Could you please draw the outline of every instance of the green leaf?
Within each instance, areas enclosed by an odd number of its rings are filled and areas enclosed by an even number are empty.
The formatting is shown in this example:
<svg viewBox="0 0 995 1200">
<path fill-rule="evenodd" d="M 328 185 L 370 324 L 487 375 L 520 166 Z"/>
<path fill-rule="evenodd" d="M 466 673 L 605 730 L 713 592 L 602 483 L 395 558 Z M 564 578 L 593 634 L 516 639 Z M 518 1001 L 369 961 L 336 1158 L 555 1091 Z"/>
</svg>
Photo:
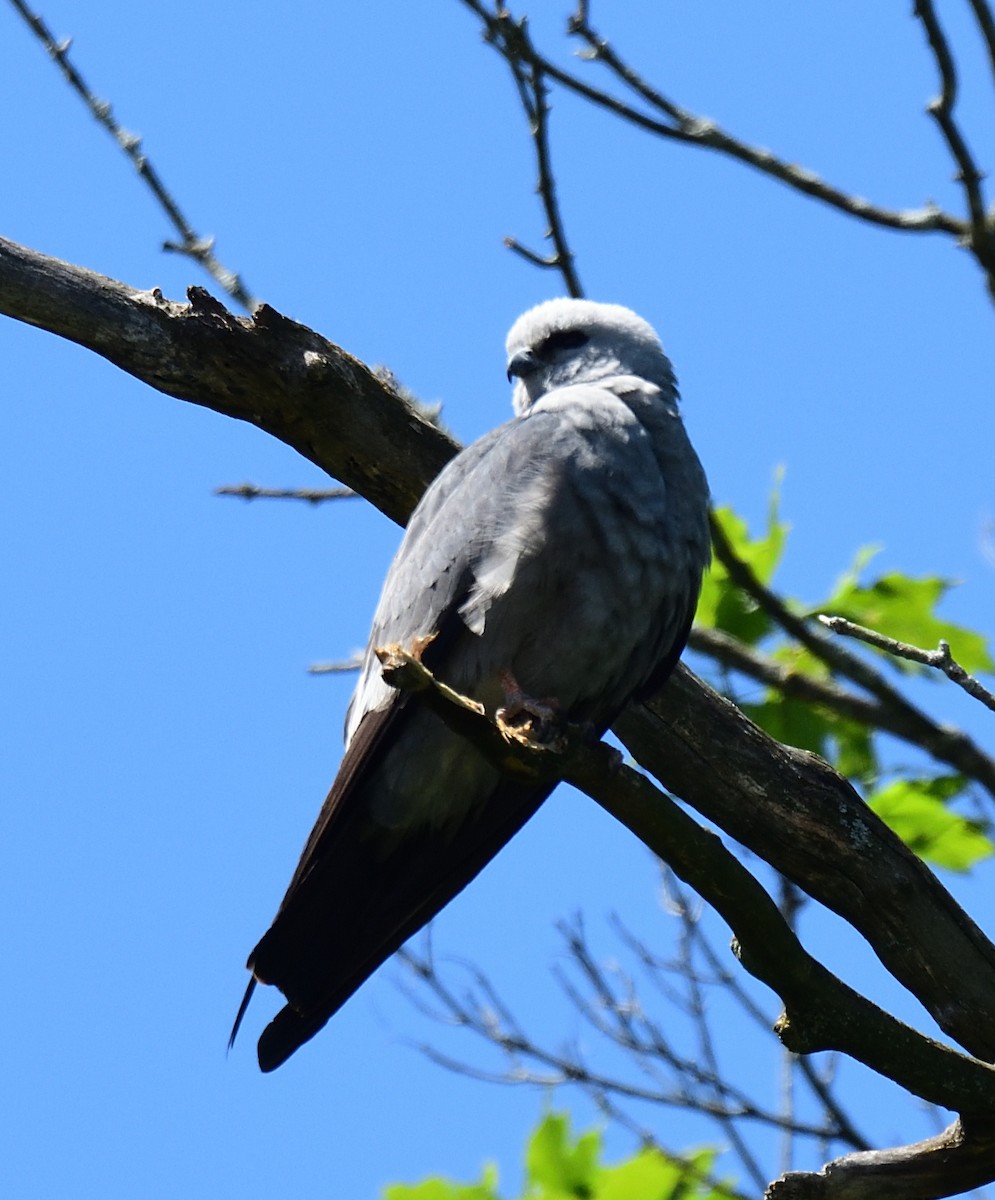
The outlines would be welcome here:
<svg viewBox="0 0 995 1200">
<path fill-rule="evenodd" d="M 860 578 L 870 561 L 882 551 L 883 547 L 879 544 L 869 544 L 859 548 L 850 567 L 846 569 L 838 579 L 833 592 L 834 596 L 859 586 Z"/>
<path fill-rule="evenodd" d="M 772 689 L 761 704 L 741 704 L 742 711 L 755 723 L 780 742 L 827 757 L 826 741 L 830 723 L 821 711 L 802 701 L 786 697 Z"/>
<path fill-rule="evenodd" d="M 861 781 L 873 779 L 880 773 L 871 729 L 859 722 L 842 716 L 830 709 L 788 696 L 772 688 L 760 704 L 742 704 L 741 708 L 751 720 L 780 742 L 816 753 L 825 758 L 844 776 Z"/>
<path fill-rule="evenodd" d="M 723 565 L 715 560 L 704 580 L 696 617 L 699 624 L 720 629 L 752 646 L 762 639 L 771 629 L 771 621 L 742 590 L 732 583 Z M 770 500 L 766 535 L 757 539 L 751 539 L 746 522 L 728 507 L 715 509 L 714 516 L 738 557 L 748 564 L 763 583 L 769 583 L 781 559 L 789 526 L 779 520 L 779 492 L 775 487 Z"/>
<path fill-rule="evenodd" d="M 637 1196 L 641 1200 L 669 1200 L 685 1175 L 679 1166 L 658 1153 L 646 1150 L 620 1165 L 603 1170 L 595 1200 L 634 1200 Z"/>
<path fill-rule="evenodd" d="M 968 672 L 991 671 L 995 668 L 984 637 L 980 634 L 936 617 L 935 608 L 954 584 L 938 577 L 914 578 L 890 571 L 866 586 L 860 586 L 853 574 L 844 575 L 823 611 L 841 616 L 893 638 L 927 650 L 936 649 L 941 638 L 949 643 L 953 656 Z M 890 660 L 900 671 L 921 672 L 927 669 L 889 655 Z"/>
<path fill-rule="evenodd" d="M 488 1163 L 483 1170 L 481 1182 L 474 1184 L 461 1184 L 439 1177 L 434 1177 L 415 1185 L 396 1184 L 385 1187 L 382 1194 L 383 1200 L 500 1200 L 497 1193 L 498 1175 L 496 1166 Z"/>
<path fill-rule="evenodd" d="M 879 776 L 879 767 L 871 729 L 861 722 L 833 714 L 829 734 L 835 747 L 835 753 L 829 756 L 832 765 L 843 775 L 850 779 L 866 781 Z"/>
<path fill-rule="evenodd" d="M 568 1114 L 552 1112 L 543 1118 L 529 1141 L 526 1152 L 527 1179 L 522 1200 L 729 1200 L 730 1190 L 722 1184 L 711 1185 L 706 1181 L 713 1169 L 716 1152 L 710 1148 L 701 1148 L 675 1158 L 658 1149 L 644 1149 L 617 1165 L 601 1166 L 602 1136 L 596 1129 L 572 1139 Z M 479 1184 L 466 1185 L 435 1177 L 413 1186 L 394 1185 L 383 1190 L 383 1200 L 497 1200 L 497 1169 L 488 1165 Z"/>
<path fill-rule="evenodd" d="M 992 855 L 995 847 L 983 831 L 984 826 L 949 810 L 947 803 L 964 790 L 965 780 L 959 776 L 942 776 L 929 779 L 896 780 L 877 791 L 867 799 L 870 806 L 914 852 L 927 861 L 954 871 L 965 872 L 981 860 Z"/>
<path fill-rule="evenodd" d="M 585 1198 L 592 1196 L 601 1148 L 601 1135 L 596 1129 L 583 1134 L 572 1145 L 570 1137 L 570 1117 L 566 1114 L 549 1113 L 542 1121 L 530 1140 L 526 1153 L 527 1195 L 541 1196 L 545 1200 L 560 1196 Z"/>
<path fill-rule="evenodd" d="M 726 1194 L 709 1186 L 701 1181 L 711 1170 L 714 1159 L 714 1151 L 706 1149 L 693 1152 L 684 1159 L 671 1158 L 659 1150 L 645 1149 L 619 1165 L 603 1169 L 594 1200 L 678 1200 L 718 1200 Z"/>
</svg>

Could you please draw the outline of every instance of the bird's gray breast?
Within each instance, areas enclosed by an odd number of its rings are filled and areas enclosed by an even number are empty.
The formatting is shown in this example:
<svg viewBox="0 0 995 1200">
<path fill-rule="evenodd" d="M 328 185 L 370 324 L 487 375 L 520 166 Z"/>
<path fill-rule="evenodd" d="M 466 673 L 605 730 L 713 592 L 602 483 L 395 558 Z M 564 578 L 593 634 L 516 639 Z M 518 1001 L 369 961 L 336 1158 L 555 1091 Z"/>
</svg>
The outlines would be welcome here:
<svg viewBox="0 0 995 1200">
<path fill-rule="evenodd" d="M 473 565 L 474 584 L 460 612 L 473 635 L 458 686 L 484 683 L 500 670 L 510 668 L 526 692 L 553 697 L 572 715 L 595 721 L 620 705 L 651 671 L 656 661 L 639 662 L 640 653 L 655 654 L 654 630 L 669 609 L 685 607 L 689 573 L 666 470 L 671 450 L 665 443 L 670 435 L 687 444 L 678 417 L 666 415 L 657 430 L 648 425 L 625 399 L 606 387 L 576 386 L 549 394 L 524 420 L 546 421 L 534 458 L 508 481 L 505 524 Z"/>
</svg>

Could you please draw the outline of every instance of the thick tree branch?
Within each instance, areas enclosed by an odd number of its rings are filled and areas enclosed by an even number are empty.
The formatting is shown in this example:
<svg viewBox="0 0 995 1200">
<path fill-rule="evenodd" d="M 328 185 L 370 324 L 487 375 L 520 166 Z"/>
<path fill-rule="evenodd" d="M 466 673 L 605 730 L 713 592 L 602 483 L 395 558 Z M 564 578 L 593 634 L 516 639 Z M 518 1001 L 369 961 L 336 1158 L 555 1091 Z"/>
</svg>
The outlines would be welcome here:
<svg viewBox="0 0 995 1200">
<path fill-rule="evenodd" d="M 737 708 L 680 666 L 666 686 L 646 706 L 629 706 L 613 727 L 636 759 L 667 787 L 852 925 L 866 938 L 886 967 L 923 1003 L 942 1029 L 981 1059 L 995 1058 L 995 948 L 926 867 L 868 808 L 846 780 L 815 755 L 779 744 L 750 722 Z"/>
<path fill-rule="evenodd" d="M 251 318 L 235 317 L 202 289 L 190 288 L 188 305 L 166 300 L 158 290 L 142 291 L 0 238 L 0 312 L 86 347 L 157 390 L 250 423 L 282 441 L 362 495 L 396 521 L 403 524 L 427 484 L 458 449 L 457 444 L 403 400 L 362 363 L 321 336 L 262 305 Z"/>
<path fill-rule="evenodd" d="M 814 756 L 779 745 L 686 670 L 680 670 L 651 707 L 631 706 L 615 726 L 635 756 L 666 785 L 860 930 L 890 970 L 925 1004 L 942 1028 L 979 1058 L 995 1059 L 995 949 L 919 860 L 872 815 L 847 782 Z M 252 423 L 291 446 L 366 497 L 395 520 L 404 522 L 427 483 L 455 451 L 455 443 L 388 389 L 358 361 L 317 334 L 264 307 L 253 319 L 235 318 L 203 292 L 195 291 L 190 305 L 178 304 L 0 240 L 0 311 L 91 348 L 158 390 Z"/>
<path fill-rule="evenodd" d="M 506 773 L 540 782 L 562 778 L 591 796 L 662 859 L 721 915 L 736 936 L 735 949 L 744 967 L 778 994 L 786 1007 L 776 1029 L 785 1045 L 799 1054 L 830 1049 L 842 1050 L 920 1097 L 959 1111 L 995 1111 L 995 1066 L 964 1056 L 913 1030 L 857 993 L 805 951 L 769 894 L 715 835 L 705 830 L 641 773 L 620 763 L 617 752 L 604 743 L 589 745 L 579 730 L 552 749 L 506 733 L 475 704 L 434 678 L 418 659 L 400 646 L 378 649 L 387 683 L 418 695 L 455 730 L 468 738 Z"/>
<path fill-rule="evenodd" d="M 967 1192 L 991 1181 L 995 1149 L 995 1124 L 990 1117 L 958 1120 L 940 1134 L 915 1144 L 881 1150 L 852 1153 L 830 1162 L 817 1173 L 790 1172 L 772 1183 L 766 1193 L 766 1200 L 931 1200 Z"/>
<path fill-rule="evenodd" d="M 979 1059 L 995 1058 L 995 949 L 930 873 L 867 809 L 845 781 L 813 755 L 778 745 L 682 668 L 651 705 L 627 709 L 615 727 L 632 751 L 665 785 L 847 920 L 867 938 L 889 970 L 925 1004 L 942 1028 Z M 256 425 L 296 449 L 403 522 L 423 489 L 457 447 L 355 359 L 315 333 L 265 308 L 251 320 L 234 317 L 203 292 L 194 289 L 189 305 L 174 303 L 0 240 L 0 311 L 88 347 L 160 391 Z M 995 1111 L 995 1070 L 925 1038 L 874 1007 L 806 955 L 763 889 L 717 841 L 657 793 L 644 778 L 601 759 L 592 777 L 577 773 L 576 781 L 602 793 L 611 810 L 664 853 L 722 912 L 739 936 L 745 966 L 782 992 L 788 1016 L 780 1031 L 787 1044 L 801 1052 L 837 1045 L 920 1095 L 971 1114 Z M 909 1188 L 905 1195 L 938 1195 Z"/>
</svg>

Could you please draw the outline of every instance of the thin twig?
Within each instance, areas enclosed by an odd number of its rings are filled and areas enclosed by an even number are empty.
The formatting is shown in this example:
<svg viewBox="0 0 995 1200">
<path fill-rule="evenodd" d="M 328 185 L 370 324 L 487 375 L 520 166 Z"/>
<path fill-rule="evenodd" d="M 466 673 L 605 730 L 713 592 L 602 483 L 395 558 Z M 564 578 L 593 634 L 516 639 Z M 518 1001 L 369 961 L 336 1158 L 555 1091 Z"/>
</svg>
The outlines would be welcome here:
<svg viewBox="0 0 995 1200">
<path fill-rule="evenodd" d="M 180 209 L 178 204 L 143 151 L 141 138 L 123 128 L 114 117 L 110 103 L 99 99 L 90 89 L 69 57 L 71 38 L 58 42 L 43 19 L 29 9 L 24 0 L 10 0 L 11 4 L 43 45 L 69 84 L 83 100 L 93 117 L 108 131 L 131 162 L 180 236 L 180 243 L 164 241 L 162 249 L 187 256 L 199 264 L 231 298 L 248 312 L 254 311 L 259 303 L 246 288 L 239 274 L 223 266 L 213 253 L 214 239 L 196 233 Z"/>
<path fill-rule="evenodd" d="M 995 83 L 995 15 L 986 0 L 969 0 L 986 47 L 993 79 Z"/>
<path fill-rule="evenodd" d="M 696 1082 L 719 1087 L 718 1095 L 708 1097 L 683 1087 L 645 1086 L 599 1072 L 584 1062 L 576 1048 L 570 1053 L 551 1050 L 536 1043 L 510 1015 L 487 979 L 473 967 L 475 982 L 486 991 L 483 1003 L 471 992 L 462 1000 L 445 984 L 432 962 L 423 960 L 407 949 L 399 956 L 443 1006 L 447 1022 L 466 1029 L 485 1039 L 509 1058 L 513 1064 L 504 1070 L 490 1070 L 454 1057 L 426 1043 L 418 1048 L 433 1062 L 471 1078 L 508 1085 L 558 1086 L 570 1082 L 587 1091 L 699 1113 L 722 1122 L 729 1117 L 780 1129 L 784 1118 L 753 1101 L 749 1096 L 721 1080 L 714 1079 L 688 1059 L 685 1066 L 695 1072 Z M 817 1140 L 836 1133 L 821 1125 L 798 1120 L 793 1127 L 796 1134 Z M 533 1070 L 523 1064 L 528 1059 L 543 1071 Z M 422 1005 L 422 1011 L 439 1017 Z"/>
<path fill-rule="evenodd" d="M 611 1028 L 579 993 L 561 980 L 572 1003 L 588 1021 L 617 1044 L 644 1061 L 657 1058 L 671 1068 L 682 1084 L 675 1095 L 683 1106 L 695 1108 L 717 1120 L 740 1154 L 748 1170 L 760 1180 L 760 1171 L 731 1122 L 743 1118 L 758 1120 L 781 1128 L 781 1119 L 754 1101 L 744 1092 L 722 1078 L 714 1052 L 704 1052 L 700 1059 L 681 1056 L 674 1051 L 659 1028 L 635 1001 L 635 990 L 630 980 L 625 980 L 628 995 L 619 998 L 611 987 L 608 979 L 589 951 L 579 926 L 570 927 L 560 924 L 560 930 L 567 939 L 571 956 L 594 991 L 598 1005 L 616 1023 Z M 697 1007 L 693 997 L 683 1006 L 704 1035 L 703 1045 L 711 1048 L 711 1038 L 706 1023 L 702 1026 L 704 1007 L 699 994 Z M 817 1137 L 812 1127 L 799 1123 L 792 1127 L 795 1132 Z"/>
<path fill-rule="evenodd" d="M 364 657 L 363 653 L 359 652 L 344 660 L 311 664 L 307 669 L 309 674 L 317 675 L 326 674 L 349 674 L 359 671 L 363 665 Z"/>
<path fill-rule="evenodd" d="M 742 985 L 740 979 L 725 967 L 717 952 L 703 930 L 700 921 L 687 919 L 689 933 L 713 976 L 715 985 L 721 987 L 724 993 L 734 999 L 747 1016 L 766 1032 L 770 1031 L 773 1023 L 770 1015 L 761 1009 Z M 812 1058 L 804 1055 L 797 1058 L 798 1068 L 823 1107 L 831 1132 L 826 1140 L 827 1146 L 837 1140 L 856 1150 L 870 1150 L 872 1145 L 857 1129 L 832 1093 L 830 1083 L 820 1075 Z M 617 920 L 613 923 L 624 941 L 642 961 L 652 978 L 664 964 Z M 688 907 L 684 888 L 667 868 L 669 894 L 675 895 L 678 914 L 684 914 Z"/>
<path fill-rule="evenodd" d="M 941 94 L 927 105 L 927 111 L 935 120 L 958 167 L 957 178 L 963 187 L 970 217 L 972 247 L 980 254 L 988 239 L 984 201 L 981 191 L 982 176 L 970 152 L 954 115 L 958 88 L 957 69 L 948 43 L 934 8 L 933 0 L 915 0 L 914 13 L 923 26 L 940 75 Z"/>
<path fill-rule="evenodd" d="M 918 210 L 889 210 L 826 183 L 810 170 L 783 161 L 767 150 L 742 141 L 723 131 L 715 122 L 677 107 L 643 84 L 647 92 L 639 92 L 645 102 L 654 94 L 666 114 L 666 103 L 682 114 L 680 120 L 667 113 L 667 121 L 659 120 L 562 69 L 538 51 L 522 23 L 502 7 L 490 12 L 480 0 L 461 0 L 483 22 L 485 37 L 510 64 L 520 60 L 540 68 L 545 76 L 596 105 L 657 136 L 715 150 L 744 163 L 799 191 L 851 216 L 879 226 L 907 232 L 943 232 L 962 238 L 971 231 L 967 223 L 929 204 Z M 578 34 L 586 27 L 586 6 L 581 6 L 573 20 Z M 607 63 L 604 49 L 594 56 Z M 638 77 L 626 67 L 630 81 Z M 591 32 L 600 48 L 606 45 Z M 615 55 L 612 61 L 621 63 Z"/>
<path fill-rule="evenodd" d="M 351 498 L 356 498 L 357 494 L 352 488 L 338 487 L 326 489 L 285 489 L 260 487 L 247 483 L 238 485 L 223 485 L 214 489 L 214 495 L 223 496 L 234 496 L 247 500 L 264 498 L 269 499 L 288 499 L 305 501 L 315 506 L 326 501 Z"/>
<path fill-rule="evenodd" d="M 507 247 L 534 265 L 544 269 L 553 269 L 561 274 L 570 297 L 581 298 L 584 293 L 577 273 L 573 254 L 568 244 L 557 195 L 555 177 L 552 169 L 548 127 L 549 121 L 548 90 L 545 83 L 543 69 L 535 62 L 527 63 L 509 59 L 522 107 L 528 121 L 535 154 L 538 174 L 537 192 L 542 202 L 547 222 L 546 237 L 553 243 L 554 253 L 549 256 L 543 256 L 526 247 L 514 238 L 508 237 L 504 240 Z"/>
<path fill-rule="evenodd" d="M 892 638 L 872 629 L 859 625 L 839 616 L 819 614 L 817 619 L 833 632 L 854 638 L 901 658 L 940 670 L 950 679 L 991 710 L 995 712 L 995 696 L 953 659 L 948 641 L 940 638 L 937 650 L 927 650 Z"/>
<path fill-rule="evenodd" d="M 699 1047 L 705 1066 L 715 1079 L 721 1082 L 722 1076 L 701 987 L 691 960 L 691 941 L 686 922 L 681 943 L 686 943 L 685 948 L 687 967 L 685 974 L 691 1005 L 692 1018 L 698 1034 Z M 722 1128 L 757 1189 L 763 1189 L 767 1181 L 764 1173 L 733 1120 L 727 1117 L 722 1120 Z M 792 1140 L 793 1135 L 791 1131 L 782 1128 L 782 1136 Z M 788 1120 L 793 1119 L 794 1113 L 787 1113 Z"/>
</svg>

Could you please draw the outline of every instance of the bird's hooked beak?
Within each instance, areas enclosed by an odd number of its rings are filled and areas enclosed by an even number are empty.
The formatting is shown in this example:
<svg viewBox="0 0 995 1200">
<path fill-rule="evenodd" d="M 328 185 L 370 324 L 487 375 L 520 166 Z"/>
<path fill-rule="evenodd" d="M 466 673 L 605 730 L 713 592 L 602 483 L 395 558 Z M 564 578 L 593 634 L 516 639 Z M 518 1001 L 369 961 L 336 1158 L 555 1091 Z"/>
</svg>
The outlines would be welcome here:
<svg viewBox="0 0 995 1200">
<path fill-rule="evenodd" d="M 522 349 L 515 352 L 507 362 L 507 377 L 509 382 L 515 377 L 523 379 L 537 369 L 541 363 L 532 349 Z"/>
</svg>

